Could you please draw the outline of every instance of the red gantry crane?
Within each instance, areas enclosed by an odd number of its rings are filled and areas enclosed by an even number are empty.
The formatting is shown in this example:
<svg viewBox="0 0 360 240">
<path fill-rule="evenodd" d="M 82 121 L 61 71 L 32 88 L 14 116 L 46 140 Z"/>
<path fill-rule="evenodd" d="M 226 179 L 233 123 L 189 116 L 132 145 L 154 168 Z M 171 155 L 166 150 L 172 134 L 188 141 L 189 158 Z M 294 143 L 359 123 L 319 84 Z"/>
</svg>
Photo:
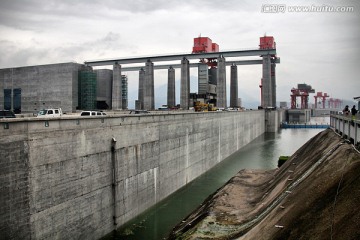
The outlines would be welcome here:
<svg viewBox="0 0 360 240">
<path fill-rule="evenodd" d="M 330 97 L 327 93 L 317 92 L 318 93 L 314 96 L 315 100 L 315 110 L 318 106 L 317 107 L 318 102 L 318 98 L 320 98 L 322 102 L 322 108 L 325 109 L 325 106 L 326 98 Z M 329 103 L 330 105 L 330 102 Z"/>
<path fill-rule="evenodd" d="M 342 101 L 339 99 L 329 98 L 328 103 L 328 108 L 337 109 L 341 107 L 341 105 Z"/>
<path fill-rule="evenodd" d="M 340 108 L 342 104 L 342 100 L 338 99 L 335 99 L 334 102 L 334 108 L 338 109 L 339 108 Z"/>
<path fill-rule="evenodd" d="M 300 108 L 303 109 L 308 109 L 308 103 L 309 93 L 314 93 L 315 91 L 310 85 L 304 84 L 298 84 L 298 88 L 292 88 L 291 91 L 292 94 L 290 95 L 291 97 L 291 109 L 296 109 L 297 107 L 297 97 L 300 97 L 301 99 L 301 104 Z"/>
<path fill-rule="evenodd" d="M 219 52 L 219 45 L 215 43 L 213 43 L 211 39 L 207 37 L 201 37 L 201 36 L 197 38 L 194 38 L 194 44 L 192 52 L 193 54 L 196 53 L 204 53 L 215 52 Z M 216 67 L 217 65 L 216 58 L 209 58 L 207 59 L 200 59 L 200 62 L 205 63 L 209 66 L 212 67 Z"/>
</svg>

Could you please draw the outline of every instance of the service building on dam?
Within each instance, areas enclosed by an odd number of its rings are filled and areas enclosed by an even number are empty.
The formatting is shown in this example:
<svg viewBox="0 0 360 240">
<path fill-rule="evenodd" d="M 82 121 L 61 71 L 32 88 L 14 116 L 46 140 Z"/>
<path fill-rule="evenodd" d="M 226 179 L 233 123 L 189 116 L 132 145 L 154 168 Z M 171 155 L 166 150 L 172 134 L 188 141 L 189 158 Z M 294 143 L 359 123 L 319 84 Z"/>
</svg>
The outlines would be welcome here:
<svg viewBox="0 0 360 240">
<path fill-rule="evenodd" d="M 62 108 L 64 112 L 74 112 L 78 109 L 86 110 L 99 109 L 112 109 L 112 89 L 113 81 L 118 81 L 123 91 L 120 94 L 118 101 L 122 101 L 122 105 L 126 110 L 127 106 L 127 75 L 121 75 L 113 80 L 113 71 L 109 69 L 93 69 L 83 64 L 73 63 L 61 63 L 54 64 L 24 67 L 0 69 L 0 105 L 2 109 L 8 110 L 12 110 L 16 113 L 27 112 L 36 112 L 42 109 L 51 108 Z"/>
<path fill-rule="evenodd" d="M 273 37 L 261 37 L 259 49 L 221 52 L 208 38 L 194 38 L 193 54 L 163 55 L 133 58 L 123 58 L 100 61 L 88 61 L 83 64 L 67 63 L 0 69 L 0 108 L 18 113 L 33 113 L 44 108 L 61 107 L 64 112 L 73 113 L 54 118 L 19 117 L 12 119 L 0 119 L 0 235 L 6 239 L 98 239 L 116 229 L 187 184 L 265 132 L 276 132 L 283 116 L 282 110 L 275 110 L 276 97 L 275 66 L 279 62 Z M 185 110 L 189 109 L 195 101 L 214 105 L 218 108 L 227 108 L 226 71 L 228 65 L 231 71 L 230 107 L 237 107 L 237 67 L 256 63 L 262 68 L 261 109 L 253 111 L 217 111 L 201 112 L 179 111 L 163 114 L 109 114 L 104 116 L 84 117 L 74 114 L 78 110 L 105 109 L 115 111 L 127 108 L 127 89 L 128 79 L 121 73 L 127 71 L 139 71 L 139 88 L 136 108 L 154 110 L 154 71 L 158 69 L 168 69 L 168 106 L 175 106 L 175 68 L 181 68 L 180 85 L 180 107 Z M 190 93 L 189 70 L 192 66 L 199 69 L 199 88 L 204 91 L 195 95 Z M 243 56 L 262 57 L 254 60 L 231 60 Z M 94 68 L 112 64 L 113 70 Z"/>
</svg>

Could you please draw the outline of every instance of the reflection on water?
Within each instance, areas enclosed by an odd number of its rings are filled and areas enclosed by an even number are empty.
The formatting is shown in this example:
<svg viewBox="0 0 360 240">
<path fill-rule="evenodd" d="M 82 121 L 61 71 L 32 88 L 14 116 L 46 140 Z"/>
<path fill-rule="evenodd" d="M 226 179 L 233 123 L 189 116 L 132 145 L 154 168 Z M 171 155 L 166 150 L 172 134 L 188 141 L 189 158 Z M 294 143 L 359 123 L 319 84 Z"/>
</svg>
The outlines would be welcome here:
<svg viewBox="0 0 360 240">
<path fill-rule="evenodd" d="M 210 195 L 224 184 L 241 169 L 272 169 L 277 167 L 277 161 L 280 155 L 291 155 L 306 142 L 318 133 L 324 129 L 283 129 L 276 133 L 267 133 L 262 135 L 246 146 L 229 157 L 209 171 L 173 194 L 123 227 L 116 235 L 110 236 L 105 239 L 120 239 L 133 240 L 138 239 L 157 240 L 166 238 L 166 237 L 173 227 L 188 215 Z"/>
</svg>

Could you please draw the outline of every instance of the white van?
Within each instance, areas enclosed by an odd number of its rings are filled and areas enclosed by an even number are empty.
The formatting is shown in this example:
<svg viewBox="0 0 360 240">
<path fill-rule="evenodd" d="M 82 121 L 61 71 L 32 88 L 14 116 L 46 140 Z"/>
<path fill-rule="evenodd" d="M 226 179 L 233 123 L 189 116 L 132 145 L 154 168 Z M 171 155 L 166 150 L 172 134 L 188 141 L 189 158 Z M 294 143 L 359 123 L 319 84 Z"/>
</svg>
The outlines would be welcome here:
<svg viewBox="0 0 360 240">
<path fill-rule="evenodd" d="M 61 117 L 62 115 L 62 109 L 60 108 L 53 108 L 51 109 L 44 109 L 39 111 L 37 115 L 37 117 Z"/>
<path fill-rule="evenodd" d="M 106 113 L 99 111 L 82 111 L 80 114 L 80 116 L 102 116 L 106 115 Z"/>
</svg>

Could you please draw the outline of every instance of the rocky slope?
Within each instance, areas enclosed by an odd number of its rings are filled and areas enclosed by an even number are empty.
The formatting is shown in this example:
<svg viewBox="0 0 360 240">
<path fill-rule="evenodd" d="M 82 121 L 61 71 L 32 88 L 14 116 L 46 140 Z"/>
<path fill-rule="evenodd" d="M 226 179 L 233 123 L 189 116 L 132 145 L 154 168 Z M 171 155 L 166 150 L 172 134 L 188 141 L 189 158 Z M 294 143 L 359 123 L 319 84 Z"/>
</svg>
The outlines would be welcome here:
<svg viewBox="0 0 360 240">
<path fill-rule="evenodd" d="M 174 229 L 168 239 L 287 239 L 360 239 L 360 153 L 351 145 L 343 140 L 330 129 L 327 129 L 317 135 L 300 148 L 281 168 L 268 171 L 254 170 L 242 170 L 220 189 L 206 200 L 203 204 Z"/>
</svg>

